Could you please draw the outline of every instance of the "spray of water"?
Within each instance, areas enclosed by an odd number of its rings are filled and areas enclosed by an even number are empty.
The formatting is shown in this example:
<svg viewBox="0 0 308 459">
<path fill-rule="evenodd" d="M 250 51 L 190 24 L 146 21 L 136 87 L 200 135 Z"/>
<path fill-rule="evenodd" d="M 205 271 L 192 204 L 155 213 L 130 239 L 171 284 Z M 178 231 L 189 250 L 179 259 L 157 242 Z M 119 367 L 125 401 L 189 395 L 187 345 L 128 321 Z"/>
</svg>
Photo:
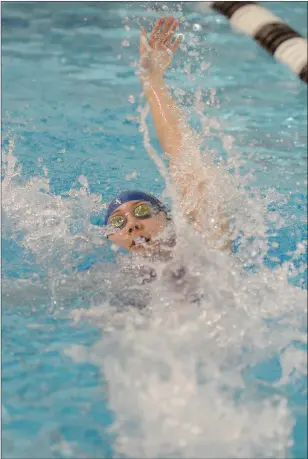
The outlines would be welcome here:
<svg viewBox="0 0 308 459">
<path fill-rule="evenodd" d="M 167 195 L 174 200 L 172 208 L 178 241 L 171 260 L 144 262 L 157 273 L 145 310 L 127 310 L 115 316 L 103 307 L 74 311 L 73 316 L 76 321 L 87 317 L 97 323 L 101 317 L 103 338 L 90 349 L 72 348 L 66 351 L 74 359 L 92 361 L 102 369 L 102 373 L 109 383 L 109 404 L 115 415 L 116 421 L 112 429 L 117 438 L 115 446 L 116 454 L 121 457 L 209 457 L 289 457 L 292 444 L 293 414 L 288 406 L 288 398 L 285 392 L 275 390 L 305 377 L 305 315 L 306 293 L 288 283 L 292 261 L 273 271 L 264 267 L 263 258 L 267 250 L 266 206 L 280 197 L 271 190 L 263 197 L 255 189 L 253 197 L 244 189 L 246 177 L 240 182 L 227 176 L 228 165 L 238 167 L 236 155 L 231 155 L 227 165 L 222 163 L 215 167 L 209 160 L 209 155 L 201 155 L 196 138 L 188 138 L 184 146 L 185 154 L 179 173 L 193 171 L 196 183 L 205 183 L 207 200 L 211 204 L 202 224 L 208 237 L 204 238 L 185 222 L 179 209 L 196 205 L 194 190 L 180 202 L 167 172 L 150 143 L 146 123 L 146 111 L 142 111 L 141 128 L 144 134 L 144 146 L 167 180 Z M 217 219 L 218 205 L 228 216 L 230 229 L 228 238 L 243 231 L 242 247 L 237 256 L 216 249 L 208 242 L 211 231 L 207 218 Z M 280 359 L 280 373 L 275 381 L 268 382 L 252 376 L 254 367 L 273 358 Z M 305 251 L 305 246 L 300 243 L 294 257 Z M 229 137 L 224 143 L 231 154 L 232 143 Z M 253 273 L 244 268 L 257 265 L 258 272 Z M 140 268 L 140 259 L 131 264 L 136 271 Z M 276 215 L 277 227 L 284 222 Z"/>
<path fill-rule="evenodd" d="M 25 182 L 21 176 L 21 168 L 13 154 L 14 145 L 12 141 L 4 157 L 5 166 L 2 192 L 6 234 L 14 237 L 25 250 L 33 253 L 47 275 L 50 294 L 55 302 L 64 297 L 79 296 L 82 306 L 68 311 L 75 322 L 87 319 L 102 329 L 102 338 L 91 347 L 72 346 L 64 351 L 75 360 L 93 362 L 101 369 L 103 379 L 108 382 L 108 403 L 116 418 L 111 430 L 115 440 L 114 449 L 116 457 L 182 458 L 261 457 L 290 458 L 294 414 L 288 403 L 287 386 L 305 378 L 306 308 L 306 292 L 288 283 L 289 274 L 300 273 L 304 265 L 294 265 L 293 260 L 307 250 L 303 243 L 299 244 L 290 261 L 273 270 L 266 269 L 262 260 L 267 253 L 268 225 L 274 222 L 276 230 L 285 223 L 278 212 L 267 213 L 267 206 L 281 198 L 274 190 L 259 192 L 257 188 L 246 190 L 251 177 L 238 174 L 243 159 L 236 153 L 231 136 L 222 137 L 222 143 L 229 157 L 213 166 L 213 152 L 202 148 L 203 139 L 210 135 L 209 126 L 220 128 L 216 121 L 204 116 L 204 97 L 199 90 L 194 106 L 205 129 L 199 137 L 192 130 L 184 140 L 182 162 L 177 165 L 178 183 L 192 173 L 195 185 L 182 200 L 163 163 L 151 145 L 146 121 L 147 109 L 140 109 L 145 149 L 158 167 L 166 182 L 166 195 L 171 199 L 173 218 L 177 241 L 170 258 L 159 259 L 119 261 L 119 267 L 112 270 L 96 267 L 86 273 L 73 273 L 73 268 L 84 255 L 102 245 L 103 239 L 99 229 L 89 223 L 91 213 L 100 211 L 103 206 L 100 196 L 90 193 L 86 178 L 80 177 L 80 190 L 71 190 L 64 198 L 51 193 L 47 170 L 42 177 L 33 177 Z M 217 249 L 215 227 L 222 214 L 227 218 L 229 240 L 242 233 L 241 245 L 236 255 Z M 279 359 L 280 371 L 274 381 L 255 377 L 253 369 L 273 358 Z M 196 231 L 180 216 L 196 208 L 202 209 L 201 231 Z M 206 199 L 204 203 L 199 200 L 200 186 Z M 33 280 L 25 280 L 21 290 L 30 282 L 33 288 Z M 215 95 L 212 91 L 210 98 L 213 102 Z"/>
</svg>

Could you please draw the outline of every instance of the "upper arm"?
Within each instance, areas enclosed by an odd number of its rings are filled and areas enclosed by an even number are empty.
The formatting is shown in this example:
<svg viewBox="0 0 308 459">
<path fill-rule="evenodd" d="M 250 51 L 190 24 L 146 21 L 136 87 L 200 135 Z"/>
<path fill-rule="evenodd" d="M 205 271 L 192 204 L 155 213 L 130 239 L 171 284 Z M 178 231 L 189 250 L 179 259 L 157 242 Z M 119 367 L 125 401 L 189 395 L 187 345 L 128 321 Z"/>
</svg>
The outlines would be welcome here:
<svg viewBox="0 0 308 459">
<path fill-rule="evenodd" d="M 184 217 L 188 222 L 192 223 L 195 229 L 222 249 L 230 249 L 230 241 L 228 237 L 229 227 L 227 218 L 222 209 L 222 204 L 221 191 L 217 189 L 217 184 L 215 179 L 216 173 L 214 166 L 206 166 L 202 161 L 199 150 L 193 156 L 182 153 L 175 157 L 170 158 L 170 174 L 179 198 L 180 210 Z"/>
</svg>

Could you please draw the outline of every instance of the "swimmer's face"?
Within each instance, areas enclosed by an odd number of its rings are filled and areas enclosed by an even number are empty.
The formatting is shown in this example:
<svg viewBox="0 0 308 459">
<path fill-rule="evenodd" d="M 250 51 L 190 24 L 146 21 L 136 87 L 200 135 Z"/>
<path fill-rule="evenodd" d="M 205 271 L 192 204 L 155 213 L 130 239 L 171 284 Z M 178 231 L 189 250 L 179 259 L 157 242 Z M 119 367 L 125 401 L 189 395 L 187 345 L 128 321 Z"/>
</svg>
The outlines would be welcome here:
<svg viewBox="0 0 308 459">
<path fill-rule="evenodd" d="M 124 226 L 119 229 L 116 229 L 113 233 L 108 235 L 108 239 L 116 245 L 131 251 L 139 253 L 140 252 L 151 251 L 152 248 L 159 243 L 159 234 L 165 229 L 167 222 L 166 217 L 164 212 L 155 213 L 153 212 L 150 216 L 142 217 L 148 207 L 153 208 L 147 201 L 129 201 L 118 207 L 111 215 L 108 220 L 109 223 L 112 218 L 117 216 L 124 217 Z M 117 219 L 121 222 L 121 217 Z"/>
</svg>

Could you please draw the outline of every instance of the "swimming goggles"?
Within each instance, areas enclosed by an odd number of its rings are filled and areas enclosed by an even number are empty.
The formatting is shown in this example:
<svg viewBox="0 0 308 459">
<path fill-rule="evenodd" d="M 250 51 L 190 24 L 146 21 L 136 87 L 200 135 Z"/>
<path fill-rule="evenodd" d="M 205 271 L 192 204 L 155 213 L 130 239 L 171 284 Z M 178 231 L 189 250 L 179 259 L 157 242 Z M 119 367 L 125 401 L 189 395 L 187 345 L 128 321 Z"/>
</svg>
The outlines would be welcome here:
<svg viewBox="0 0 308 459">
<path fill-rule="evenodd" d="M 147 219 L 152 217 L 160 212 L 160 209 L 151 205 L 152 204 L 146 203 L 148 204 L 143 204 L 137 205 L 134 209 L 132 213 L 136 218 L 141 219 Z M 119 230 L 124 228 L 127 222 L 127 218 L 123 215 L 116 215 L 110 217 L 108 221 L 107 226 L 111 231 L 115 230 Z"/>
</svg>

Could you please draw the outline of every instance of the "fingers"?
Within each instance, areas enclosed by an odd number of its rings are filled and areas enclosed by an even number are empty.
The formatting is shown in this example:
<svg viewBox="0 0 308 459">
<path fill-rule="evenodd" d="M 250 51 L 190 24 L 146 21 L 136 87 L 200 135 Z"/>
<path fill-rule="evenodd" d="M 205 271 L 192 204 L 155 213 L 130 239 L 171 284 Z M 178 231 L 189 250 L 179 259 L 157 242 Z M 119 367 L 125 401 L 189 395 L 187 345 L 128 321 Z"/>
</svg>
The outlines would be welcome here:
<svg viewBox="0 0 308 459">
<path fill-rule="evenodd" d="M 149 44 L 152 46 L 159 35 L 160 30 L 165 20 L 165 18 L 161 18 L 157 20 L 153 29 L 150 35 L 149 40 Z"/>
<path fill-rule="evenodd" d="M 171 41 L 172 41 L 177 28 L 179 23 L 178 21 L 173 19 L 170 26 L 168 31 L 166 32 L 166 36 L 164 42 L 165 45 L 168 46 L 170 45 Z"/>
<path fill-rule="evenodd" d="M 175 21 L 173 17 L 169 17 L 167 18 L 163 18 L 165 19 L 165 23 L 163 29 L 162 27 L 161 40 L 164 41 L 164 37 L 165 39 L 167 35 L 174 21 Z"/>
<path fill-rule="evenodd" d="M 171 50 L 173 54 L 175 53 L 183 38 L 183 35 L 179 35 L 174 42 L 171 47 Z"/>
<path fill-rule="evenodd" d="M 149 43 L 152 47 L 156 44 L 162 44 L 166 46 L 169 46 L 172 40 L 179 23 L 177 20 L 172 17 L 163 17 L 156 21 L 156 23 L 152 31 L 149 39 Z"/>
</svg>

